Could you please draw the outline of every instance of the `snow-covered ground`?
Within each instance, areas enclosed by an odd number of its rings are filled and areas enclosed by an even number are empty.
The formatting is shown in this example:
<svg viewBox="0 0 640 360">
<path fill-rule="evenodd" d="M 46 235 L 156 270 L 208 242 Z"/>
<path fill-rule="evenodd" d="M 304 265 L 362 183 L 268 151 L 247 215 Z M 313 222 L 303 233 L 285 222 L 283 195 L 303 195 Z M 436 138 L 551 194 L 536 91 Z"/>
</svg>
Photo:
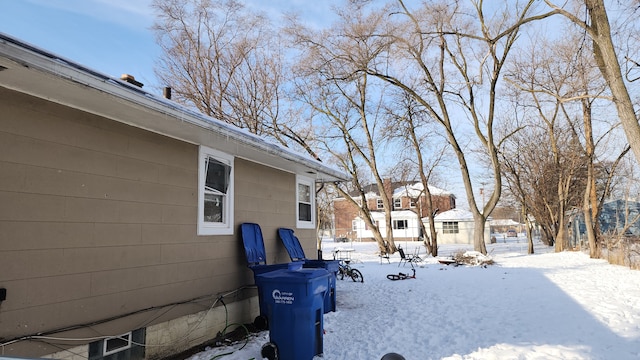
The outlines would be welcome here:
<svg viewBox="0 0 640 360">
<path fill-rule="evenodd" d="M 522 238 L 499 238 L 498 243 L 487 245 L 488 251 L 495 264 L 487 266 L 445 266 L 430 256 L 416 268 L 416 278 L 397 281 L 388 281 L 386 274 L 410 273 L 410 266 L 399 266 L 399 254 L 391 255 L 391 264 L 379 262 L 376 243 L 336 243 L 325 241 L 322 248 L 326 259 L 337 249 L 351 249 L 354 266 L 364 274 L 364 283 L 355 283 L 347 279 L 337 282 L 337 310 L 324 315 L 324 359 L 358 359 L 377 360 L 390 351 L 399 353 L 408 360 L 441 359 L 640 359 L 640 272 L 609 264 L 603 260 L 594 260 L 579 252 L 554 253 L 547 247 L 537 243 L 535 255 L 526 255 L 526 241 Z M 269 339 L 268 331 L 253 336 L 249 342 L 205 351 L 194 355 L 190 360 L 209 360 L 213 358 L 231 360 L 261 359 L 261 348 Z M 442 245 L 439 255 L 446 256 L 470 247 L 458 245 Z M 409 255 L 421 244 L 399 242 Z"/>
</svg>

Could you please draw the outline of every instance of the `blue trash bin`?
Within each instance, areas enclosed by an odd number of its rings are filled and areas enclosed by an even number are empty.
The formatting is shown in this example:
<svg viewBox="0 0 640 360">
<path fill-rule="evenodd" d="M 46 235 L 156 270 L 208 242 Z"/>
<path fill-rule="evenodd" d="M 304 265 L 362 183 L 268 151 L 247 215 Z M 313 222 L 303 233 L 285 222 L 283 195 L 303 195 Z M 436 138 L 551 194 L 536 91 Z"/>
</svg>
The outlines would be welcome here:
<svg viewBox="0 0 640 360">
<path fill-rule="evenodd" d="M 279 237 L 283 243 L 292 261 L 304 261 L 304 268 L 321 268 L 327 270 L 331 275 L 328 280 L 329 282 L 329 288 L 325 295 L 324 312 L 326 313 L 336 311 L 336 277 L 339 267 L 339 260 L 325 260 L 319 259 L 317 260 L 307 259 L 305 255 L 299 240 L 292 229 L 284 228 L 279 228 L 278 233 Z"/>
<path fill-rule="evenodd" d="M 324 297 L 328 289 L 328 278 L 330 274 L 327 270 L 318 268 L 303 268 L 301 263 L 292 263 L 288 269 L 283 269 L 267 272 L 256 276 L 262 290 L 269 320 L 270 341 L 276 346 L 279 360 L 312 360 L 315 355 L 323 354 L 323 329 Z"/>
<path fill-rule="evenodd" d="M 248 267 L 253 271 L 254 278 L 254 282 L 256 286 L 258 292 L 259 310 L 259 317 L 253 322 L 257 327 L 261 329 L 266 329 L 264 327 L 268 317 L 267 309 L 265 301 L 264 291 L 258 277 L 262 274 L 277 270 L 287 269 L 290 264 L 286 263 L 284 264 L 258 265 L 252 265 Z M 264 317 L 261 320 L 260 317 Z"/>
<path fill-rule="evenodd" d="M 260 329 L 266 329 L 268 319 L 266 307 L 262 288 L 257 276 L 261 274 L 280 269 L 288 269 L 289 263 L 277 264 L 266 264 L 266 253 L 261 229 L 259 225 L 254 223 L 243 223 L 240 227 L 240 231 L 245 252 L 247 258 L 248 266 L 252 271 L 254 276 L 254 282 L 257 287 L 258 294 L 260 315 L 255 319 L 254 324 Z"/>
<path fill-rule="evenodd" d="M 327 270 L 329 273 L 328 281 L 329 287 L 325 295 L 324 300 L 324 313 L 332 312 L 336 312 L 336 283 L 337 275 L 339 268 L 339 260 L 308 260 L 308 259 L 304 261 L 303 267 L 308 268 L 319 268 Z"/>
</svg>

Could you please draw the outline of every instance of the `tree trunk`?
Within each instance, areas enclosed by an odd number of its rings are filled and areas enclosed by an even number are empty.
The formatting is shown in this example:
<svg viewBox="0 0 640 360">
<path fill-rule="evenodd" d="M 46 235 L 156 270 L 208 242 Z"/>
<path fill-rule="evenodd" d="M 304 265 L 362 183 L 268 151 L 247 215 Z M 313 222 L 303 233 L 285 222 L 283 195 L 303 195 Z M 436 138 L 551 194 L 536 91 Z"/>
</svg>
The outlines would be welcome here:
<svg viewBox="0 0 640 360">
<path fill-rule="evenodd" d="M 567 241 L 567 233 L 565 225 L 564 216 L 564 206 L 560 206 L 560 210 L 557 219 L 556 239 L 555 242 L 555 252 L 561 252 L 567 249 L 568 246 Z"/>
<path fill-rule="evenodd" d="M 474 213 L 474 250 L 482 253 L 483 254 L 487 254 L 486 245 L 484 236 L 486 217 L 478 213 Z"/>
<path fill-rule="evenodd" d="M 532 229 L 532 225 L 529 220 L 525 218 L 525 229 L 528 241 L 528 254 L 534 254 L 534 247 Z"/>
<path fill-rule="evenodd" d="M 598 216 L 597 197 L 595 178 L 594 159 L 595 145 L 593 140 L 592 119 L 591 105 L 587 99 L 582 99 L 583 118 L 585 138 L 585 151 L 587 158 L 587 174 L 586 185 L 583 198 L 583 213 L 585 221 L 586 232 L 591 258 L 597 258 L 598 252 L 596 238 L 597 234 L 595 225 Z"/>
<path fill-rule="evenodd" d="M 629 144 L 636 158 L 636 161 L 640 162 L 640 125 L 636 116 L 632 100 L 631 99 L 623 77 L 618 59 L 611 36 L 611 31 L 607 13 L 605 7 L 604 0 L 585 0 L 591 23 L 590 29 L 594 47 L 594 56 L 599 68 L 607 83 L 611 91 L 618 114 Z"/>
</svg>

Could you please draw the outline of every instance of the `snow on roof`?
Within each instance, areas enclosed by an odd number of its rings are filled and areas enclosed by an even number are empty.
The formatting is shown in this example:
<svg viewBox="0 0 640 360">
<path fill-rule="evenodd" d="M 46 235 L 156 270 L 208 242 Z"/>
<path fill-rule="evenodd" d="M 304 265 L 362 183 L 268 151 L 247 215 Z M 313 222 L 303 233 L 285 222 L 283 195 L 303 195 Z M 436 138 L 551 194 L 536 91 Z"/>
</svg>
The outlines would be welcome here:
<svg viewBox="0 0 640 360">
<path fill-rule="evenodd" d="M 458 221 L 462 220 L 469 221 L 473 221 L 473 216 L 470 211 L 456 208 L 437 214 L 434 218 L 435 221 L 449 221 L 456 220 Z"/>
<path fill-rule="evenodd" d="M 416 198 L 420 196 L 424 191 L 424 187 L 421 182 L 417 182 L 411 185 L 403 186 L 399 187 L 394 190 L 393 194 L 393 198 L 406 196 L 407 197 Z M 451 193 L 445 190 L 436 187 L 428 184 L 428 188 L 432 196 L 433 195 L 450 195 Z"/>
<path fill-rule="evenodd" d="M 519 223 L 511 219 L 494 219 L 496 220 L 491 220 L 490 223 L 491 226 L 513 226 L 520 225 Z"/>
<path fill-rule="evenodd" d="M 226 152 L 232 151 L 231 155 L 247 158 L 260 163 L 329 181 L 348 180 L 349 176 L 341 171 L 312 158 L 308 154 L 285 147 L 272 141 L 268 141 L 246 130 L 205 115 L 197 111 L 149 92 L 119 79 L 114 78 L 0 32 L 0 66 L 6 69 L 0 81 L 0 86 L 92 113 L 134 126 L 196 144 L 213 147 Z M 118 106 L 110 106 L 114 102 Z M 225 141 L 217 141 L 218 137 Z"/>
</svg>

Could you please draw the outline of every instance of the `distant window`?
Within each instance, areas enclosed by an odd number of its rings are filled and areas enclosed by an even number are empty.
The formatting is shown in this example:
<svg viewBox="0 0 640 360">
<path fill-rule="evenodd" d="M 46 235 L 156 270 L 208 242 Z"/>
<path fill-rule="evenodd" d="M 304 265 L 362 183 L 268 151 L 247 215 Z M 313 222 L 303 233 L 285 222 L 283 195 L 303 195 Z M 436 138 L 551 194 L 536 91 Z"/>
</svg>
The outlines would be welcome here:
<svg viewBox="0 0 640 360">
<path fill-rule="evenodd" d="M 401 209 L 402 207 L 402 200 L 401 198 L 397 198 L 395 199 L 394 200 L 394 209 Z"/>
<path fill-rule="evenodd" d="M 296 179 L 296 186 L 297 192 L 296 191 L 297 212 L 297 228 L 315 228 L 315 185 L 313 179 L 298 176 Z"/>
<path fill-rule="evenodd" d="M 352 229 L 353 231 L 357 231 L 358 229 L 358 222 L 357 220 L 353 220 L 352 223 Z"/>
<path fill-rule="evenodd" d="M 131 348 L 132 342 L 132 332 L 129 332 L 116 337 L 105 338 L 104 343 L 103 354 L 107 355 L 122 351 Z"/>
<path fill-rule="evenodd" d="M 393 220 L 393 229 L 407 229 L 408 227 L 408 222 L 405 218 L 405 220 Z"/>
<path fill-rule="evenodd" d="M 198 230 L 198 235 L 210 235 L 233 234 L 233 174 L 234 158 L 227 154 L 202 146 L 201 145 L 199 157 Z"/>
<path fill-rule="evenodd" d="M 443 222 L 443 233 L 446 234 L 455 234 L 459 233 L 459 231 L 458 222 Z"/>
<path fill-rule="evenodd" d="M 375 220 L 372 220 L 372 221 L 376 228 L 380 229 L 380 226 L 379 221 Z M 372 230 L 372 229 L 365 221 L 365 230 Z"/>
<path fill-rule="evenodd" d="M 384 204 L 382 199 L 377 199 L 377 209 L 384 209 Z"/>
<path fill-rule="evenodd" d="M 410 200 L 410 208 L 415 208 L 416 206 L 416 200 L 412 198 Z"/>
</svg>

